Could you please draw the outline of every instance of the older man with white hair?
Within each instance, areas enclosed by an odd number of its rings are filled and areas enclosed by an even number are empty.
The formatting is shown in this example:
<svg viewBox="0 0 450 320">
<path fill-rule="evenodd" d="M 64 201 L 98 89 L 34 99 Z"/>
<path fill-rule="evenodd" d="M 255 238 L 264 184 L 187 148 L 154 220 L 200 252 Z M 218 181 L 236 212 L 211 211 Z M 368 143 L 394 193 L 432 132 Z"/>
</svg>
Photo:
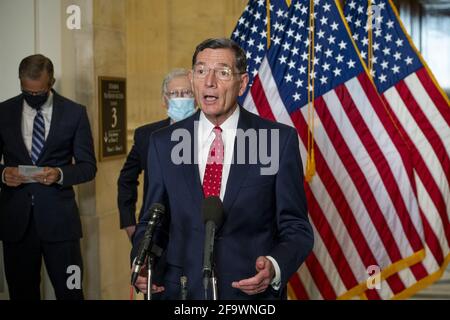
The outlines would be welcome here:
<svg viewBox="0 0 450 320">
<path fill-rule="evenodd" d="M 131 241 L 136 225 L 136 204 L 138 196 L 137 188 L 139 184 L 138 178 L 141 173 L 147 169 L 148 142 L 152 133 L 157 130 L 188 117 L 195 112 L 195 103 L 191 83 L 188 77 L 190 71 L 183 69 L 174 69 L 165 76 L 162 85 L 162 102 L 167 111 L 168 118 L 163 120 L 145 125 L 137 128 L 134 135 L 134 144 L 121 171 L 118 181 L 118 203 L 120 218 L 120 228 L 125 230 Z M 148 182 L 147 174 L 144 174 L 144 194 L 146 193 Z M 139 217 L 142 213 L 142 207 L 139 215 Z"/>
</svg>

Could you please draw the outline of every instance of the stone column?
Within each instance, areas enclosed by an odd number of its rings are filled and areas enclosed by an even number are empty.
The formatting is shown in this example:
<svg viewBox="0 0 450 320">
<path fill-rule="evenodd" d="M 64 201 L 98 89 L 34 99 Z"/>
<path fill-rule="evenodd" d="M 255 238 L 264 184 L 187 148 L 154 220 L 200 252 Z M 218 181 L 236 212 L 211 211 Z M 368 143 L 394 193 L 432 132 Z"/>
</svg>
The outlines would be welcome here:
<svg viewBox="0 0 450 320">
<path fill-rule="evenodd" d="M 87 107 L 94 139 L 97 157 L 99 161 L 99 127 L 98 76 L 126 77 L 126 0 L 63 0 L 62 9 L 64 10 L 70 5 L 78 5 L 81 10 L 81 30 L 64 29 L 62 36 L 63 40 L 62 51 L 62 63 L 64 70 L 62 77 L 62 93 Z M 84 263 L 84 283 L 86 299 L 127 299 L 129 291 L 129 258 L 130 244 L 124 232 L 119 229 L 118 211 L 116 202 L 117 194 L 117 178 L 125 158 L 97 162 L 98 171 L 95 181 L 78 186 L 78 201 L 83 227 L 82 247 Z M 68 16 L 64 11 L 62 15 L 65 24 Z"/>
</svg>

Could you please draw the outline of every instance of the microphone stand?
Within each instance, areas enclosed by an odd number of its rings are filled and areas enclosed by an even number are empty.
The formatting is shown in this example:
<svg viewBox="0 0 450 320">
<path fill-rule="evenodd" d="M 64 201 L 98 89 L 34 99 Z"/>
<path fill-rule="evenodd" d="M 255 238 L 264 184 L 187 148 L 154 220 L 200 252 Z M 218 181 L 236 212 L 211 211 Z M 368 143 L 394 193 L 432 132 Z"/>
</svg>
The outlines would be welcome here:
<svg viewBox="0 0 450 320">
<path fill-rule="evenodd" d="M 147 295 L 145 296 L 145 300 L 152 300 L 152 283 L 153 269 L 154 255 L 150 253 L 149 255 L 148 253 L 147 270 Z"/>
<path fill-rule="evenodd" d="M 216 276 L 216 274 L 214 270 L 215 269 L 213 266 L 211 276 L 212 295 L 212 300 L 218 300 L 218 283 L 217 285 L 218 280 Z"/>
<path fill-rule="evenodd" d="M 180 290 L 180 299 L 183 300 L 187 300 L 187 277 L 185 276 L 181 276 L 180 279 L 180 285 L 181 283 Z"/>
</svg>

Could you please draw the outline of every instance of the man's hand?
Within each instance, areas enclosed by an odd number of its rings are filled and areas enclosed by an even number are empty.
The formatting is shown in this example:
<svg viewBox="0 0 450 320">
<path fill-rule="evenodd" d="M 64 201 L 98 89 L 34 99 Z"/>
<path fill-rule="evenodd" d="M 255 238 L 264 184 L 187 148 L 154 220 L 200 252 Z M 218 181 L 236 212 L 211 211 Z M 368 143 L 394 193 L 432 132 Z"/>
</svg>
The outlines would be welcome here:
<svg viewBox="0 0 450 320">
<path fill-rule="evenodd" d="M 134 235 L 136 228 L 136 226 L 134 225 L 132 226 L 125 227 L 125 230 L 130 241 L 131 241 L 133 235 Z"/>
<path fill-rule="evenodd" d="M 145 267 L 143 267 L 140 272 L 140 274 L 137 279 L 135 285 L 135 287 L 139 289 L 138 290 L 144 294 L 147 294 L 147 271 Z M 163 292 L 166 289 L 162 286 L 158 286 L 154 284 L 152 284 L 152 294 Z"/>
<path fill-rule="evenodd" d="M 232 283 L 232 287 L 239 289 L 245 293 L 249 295 L 253 295 L 258 294 L 263 292 L 267 289 L 275 275 L 275 270 L 273 265 L 271 261 L 263 256 L 259 256 L 256 261 L 256 269 L 257 273 L 254 277 L 238 281 Z"/>
<path fill-rule="evenodd" d="M 58 182 L 61 179 L 60 172 L 57 168 L 44 167 L 42 172 L 37 174 L 32 177 L 34 180 L 40 183 L 48 186 Z"/>
<path fill-rule="evenodd" d="M 19 175 L 19 171 L 17 167 L 6 167 L 4 170 L 4 180 L 6 185 L 10 187 L 16 187 L 27 181 L 27 178 L 20 174 Z"/>
</svg>

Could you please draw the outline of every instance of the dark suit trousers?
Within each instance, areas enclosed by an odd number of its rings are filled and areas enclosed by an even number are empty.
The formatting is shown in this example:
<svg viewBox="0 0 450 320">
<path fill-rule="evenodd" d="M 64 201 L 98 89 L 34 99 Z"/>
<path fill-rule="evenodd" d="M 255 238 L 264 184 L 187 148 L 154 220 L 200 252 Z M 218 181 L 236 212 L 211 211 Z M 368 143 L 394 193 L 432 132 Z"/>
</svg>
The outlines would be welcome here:
<svg viewBox="0 0 450 320">
<path fill-rule="evenodd" d="M 82 279 L 82 260 L 79 240 L 75 241 L 51 242 L 45 242 L 40 239 L 38 235 L 32 213 L 30 221 L 24 237 L 21 241 L 12 243 L 4 242 L 3 244 L 5 271 L 6 278 L 8 285 L 11 300 L 40 300 L 40 288 L 41 262 L 43 257 L 47 270 L 58 300 L 83 300 L 83 295 L 82 288 L 78 289 L 69 289 L 69 287 L 73 288 L 76 283 L 73 276 L 76 273 L 70 269 L 68 274 L 68 266 L 79 266 L 81 275 L 80 284 Z"/>
</svg>

